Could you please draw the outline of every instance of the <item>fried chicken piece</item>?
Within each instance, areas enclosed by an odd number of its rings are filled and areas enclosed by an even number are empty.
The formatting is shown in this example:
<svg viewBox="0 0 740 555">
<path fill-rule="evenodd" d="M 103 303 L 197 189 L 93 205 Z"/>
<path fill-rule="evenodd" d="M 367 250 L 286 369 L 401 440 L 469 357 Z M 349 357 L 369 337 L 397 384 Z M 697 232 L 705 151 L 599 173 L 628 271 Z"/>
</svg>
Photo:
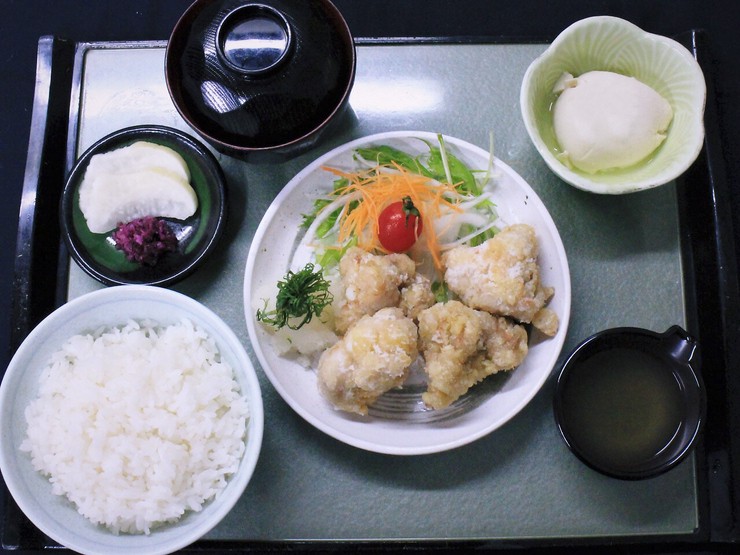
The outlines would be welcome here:
<svg viewBox="0 0 740 555">
<path fill-rule="evenodd" d="M 408 377 L 409 368 L 418 356 L 417 342 L 418 338 L 417 328 L 413 321 L 405 316 L 399 307 L 382 308 L 372 316 L 364 316 L 350 328 L 342 339 L 322 354 L 317 369 L 319 390 L 337 409 L 363 415 L 367 414 L 369 405 L 390 389 L 401 386 Z"/>
<path fill-rule="evenodd" d="M 523 323 L 543 324 L 542 332 L 552 336 L 557 332 L 557 321 L 553 321 L 554 313 L 548 315 L 547 320 L 535 317 L 553 296 L 554 290 L 541 284 L 538 258 L 538 245 L 534 229 L 526 224 L 516 224 L 507 227 L 490 239 L 477 247 L 459 246 L 445 253 L 441 259 L 445 267 L 445 280 L 449 288 L 469 307 L 484 310 L 494 315 L 509 316 Z"/>
<path fill-rule="evenodd" d="M 559 319 L 556 313 L 548 307 L 542 307 L 535 315 L 532 321 L 533 326 L 547 336 L 552 337 L 556 335 L 559 327 Z"/>
<path fill-rule="evenodd" d="M 409 318 L 416 319 L 421 311 L 432 306 L 436 301 L 431 285 L 430 279 L 422 274 L 417 273 L 412 281 L 407 285 L 401 289 L 400 307 Z"/>
<path fill-rule="evenodd" d="M 345 253 L 340 262 L 339 268 L 341 280 L 337 302 L 335 326 L 338 333 L 342 334 L 363 316 L 373 314 L 382 308 L 398 306 L 401 298 L 400 288 L 411 282 L 416 274 L 415 262 L 405 254 L 375 255 L 353 246 Z"/>
<path fill-rule="evenodd" d="M 428 379 L 427 391 L 421 397 L 427 406 L 434 409 L 441 409 L 448 406 L 465 393 L 474 385 L 489 376 L 500 371 L 513 369 L 523 361 L 528 351 L 528 340 L 525 328 L 504 317 L 495 317 L 488 313 L 470 308 L 455 300 L 435 305 L 419 313 L 419 333 L 420 347 L 425 363 L 425 369 Z"/>
</svg>

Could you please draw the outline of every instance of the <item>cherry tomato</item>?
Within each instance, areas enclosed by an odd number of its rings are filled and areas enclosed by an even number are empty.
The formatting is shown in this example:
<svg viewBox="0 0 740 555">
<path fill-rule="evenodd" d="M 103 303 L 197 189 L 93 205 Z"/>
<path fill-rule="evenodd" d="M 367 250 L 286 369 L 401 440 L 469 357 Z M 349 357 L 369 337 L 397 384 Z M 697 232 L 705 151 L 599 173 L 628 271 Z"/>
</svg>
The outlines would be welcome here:
<svg viewBox="0 0 740 555">
<path fill-rule="evenodd" d="M 388 251 L 398 253 L 404 252 L 411 248 L 421 234 L 423 226 L 421 215 L 413 203 L 410 197 L 404 197 L 402 201 L 395 202 L 387 206 L 381 213 L 378 220 L 379 225 L 378 238 L 382 246 Z"/>
</svg>

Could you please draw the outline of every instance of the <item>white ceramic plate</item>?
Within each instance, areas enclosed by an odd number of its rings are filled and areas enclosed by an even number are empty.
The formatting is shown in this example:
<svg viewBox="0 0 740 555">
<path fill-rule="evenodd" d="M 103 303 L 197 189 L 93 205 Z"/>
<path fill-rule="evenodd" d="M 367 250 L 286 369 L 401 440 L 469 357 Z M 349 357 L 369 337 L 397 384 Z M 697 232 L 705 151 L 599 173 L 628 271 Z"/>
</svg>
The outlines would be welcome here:
<svg viewBox="0 0 740 555">
<path fill-rule="evenodd" d="M 265 291 L 273 291 L 290 267 L 302 234 L 300 226 L 303 214 L 310 212 L 316 197 L 331 190 L 334 176 L 321 168 L 326 165 L 347 168 L 353 168 L 353 150 L 362 146 L 386 144 L 410 153 L 429 152 L 423 140 L 437 144 L 436 133 L 406 131 L 378 134 L 353 141 L 335 149 L 316 160 L 295 176 L 278 195 L 266 212 L 253 240 L 246 264 L 244 290 L 246 322 L 255 353 L 271 383 L 287 403 L 308 422 L 329 435 L 348 444 L 374 452 L 402 455 L 423 454 L 448 450 L 471 442 L 498 428 L 520 411 L 537 393 L 555 365 L 565 339 L 570 313 L 570 277 L 565 251 L 556 227 L 545 207 L 531 187 L 508 166 L 499 160 L 495 160 L 496 179 L 492 188 L 501 224 L 526 223 L 535 227 L 540 245 L 540 264 L 543 283 L 556 289 L 550 306 L 560 317 L 560 330 L 554 338 L 546 339 L 534 333 L 530 338 L 530 351 L 523 364 L 505 377 L 493 376 L 476 387 L 450 407 L 442 411 L 426 410 L 420 400 L 422 387 L 408 387 L 388 393 L 371 408 L 369 416 L 361 417 L 336 410 L 319 394 L 315 372 L 290 359 L 279 356 L 271 346 L 269 334 L 255 319 L 256 310 L 264 305 Z M 484 169 L 488 167 L 489 154 L 485 150 L 455 138 L 445 137 L 447 148 L 472 168 Z"/>
</svg>

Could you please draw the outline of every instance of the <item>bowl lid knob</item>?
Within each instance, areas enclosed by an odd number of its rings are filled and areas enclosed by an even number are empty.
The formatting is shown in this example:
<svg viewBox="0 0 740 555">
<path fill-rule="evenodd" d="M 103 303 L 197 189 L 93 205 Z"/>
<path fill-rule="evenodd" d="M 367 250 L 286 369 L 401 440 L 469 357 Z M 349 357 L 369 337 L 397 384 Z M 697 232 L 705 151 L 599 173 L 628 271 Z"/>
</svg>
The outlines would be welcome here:
<svg viewBox="0 0 740 555">
<path fill-rule="evenodd" d="M 256 76 L 265 74 L 274 70 L 286 60 L 291 49 L 293 39 L 290 25 L 283 14 L 270 6 L 255 3 L 243 5 L 228 13 L 222 21 L 216 34 L 216 49 L 221 59 L 229 69 L 248 76 Z"/>
</svg>

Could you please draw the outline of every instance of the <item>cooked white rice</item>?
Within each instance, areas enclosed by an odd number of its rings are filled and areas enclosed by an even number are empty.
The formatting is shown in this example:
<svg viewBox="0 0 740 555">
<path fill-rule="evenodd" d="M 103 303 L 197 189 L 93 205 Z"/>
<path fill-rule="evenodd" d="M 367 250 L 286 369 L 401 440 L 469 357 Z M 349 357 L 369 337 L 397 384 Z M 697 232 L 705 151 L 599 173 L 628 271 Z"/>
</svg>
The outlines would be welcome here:
<svg viewBox="0 0 740 555">
<path fill-rule="evenodd" d="M 221 359 L 213 339 L 187 319 L 164 328 L 152 322 L 130 322 L 123 327 L 104 329 L 93 334 L 72 336 L 54 356 L 41 374 L 38 397 L 26 408 L 27 436 L 20 449 L 30 453 L 34 468 L 50 478 L 53 493 L 67 496 L 90 521 L 108 527 L 113 533 L 148 533 L 156 526 L 179 519 L 187 511 L 198 511 L 225 487 L 228 477 L 237 470 L 245 448 L 248 407 L 229 364 Z"/>
</svg>

